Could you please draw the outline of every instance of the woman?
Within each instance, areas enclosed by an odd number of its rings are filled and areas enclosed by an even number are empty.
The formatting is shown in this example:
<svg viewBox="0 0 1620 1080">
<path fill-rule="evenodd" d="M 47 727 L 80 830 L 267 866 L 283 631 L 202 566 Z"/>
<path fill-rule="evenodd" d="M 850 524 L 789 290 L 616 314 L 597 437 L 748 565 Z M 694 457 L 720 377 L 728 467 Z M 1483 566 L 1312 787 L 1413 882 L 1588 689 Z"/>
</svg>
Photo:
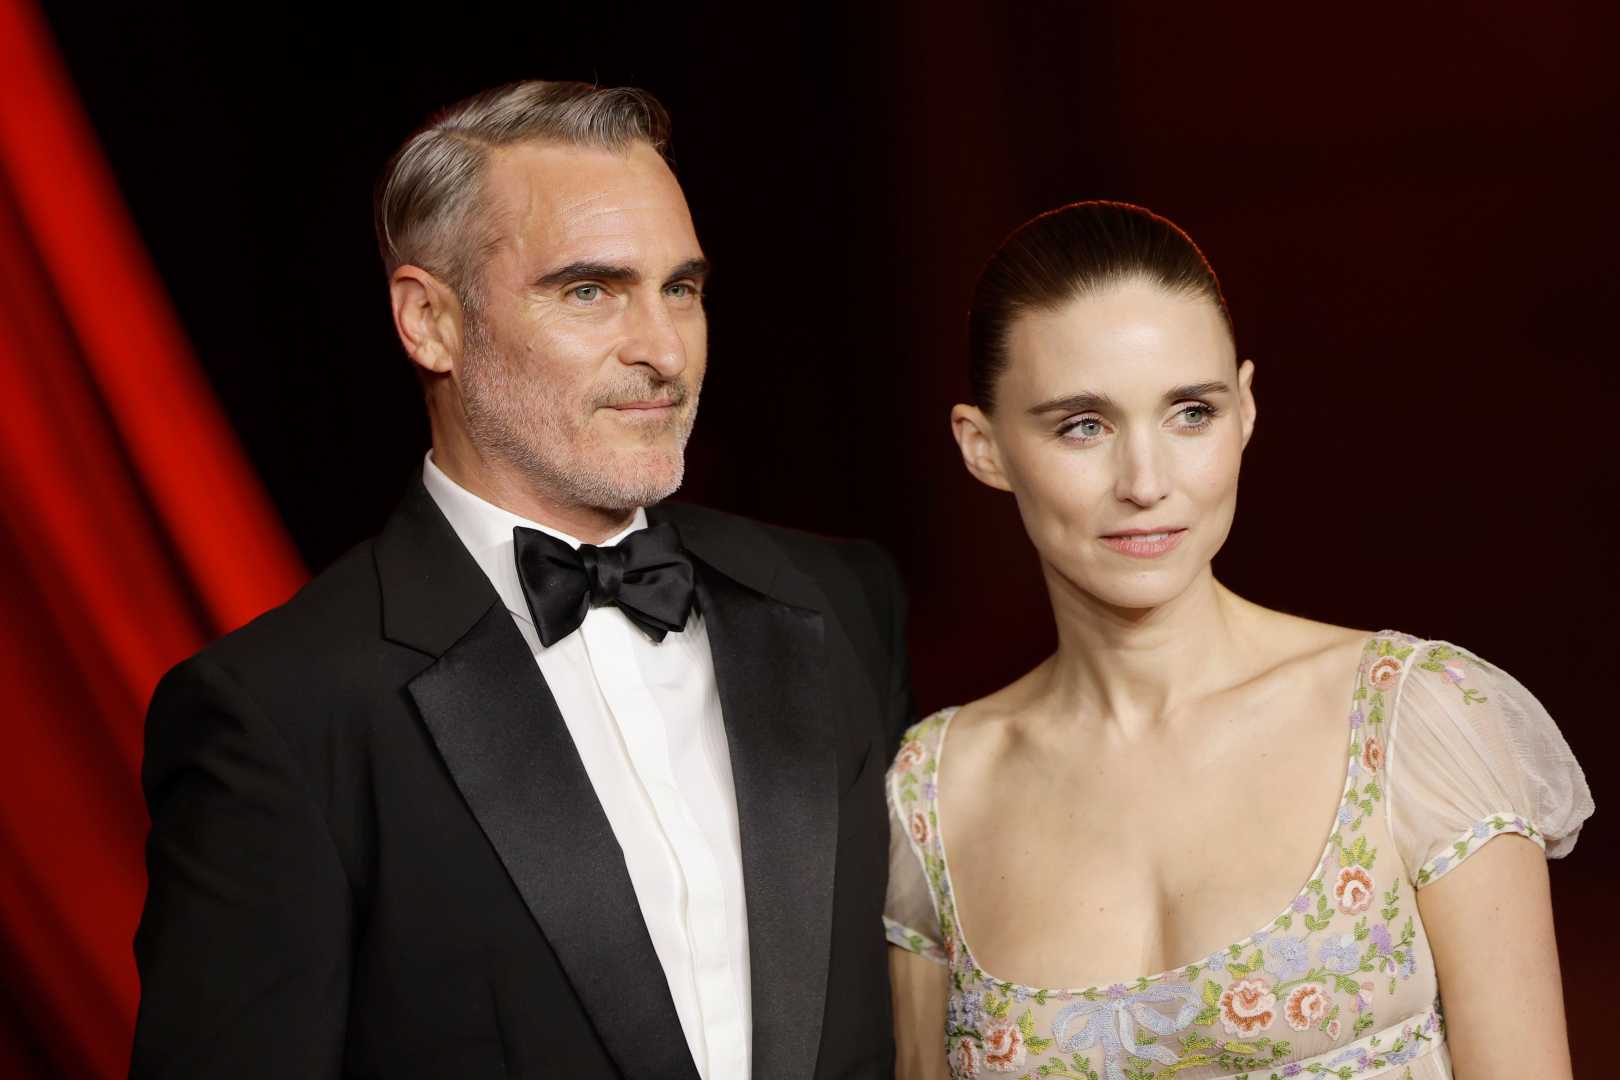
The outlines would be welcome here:
<svg viewBox="0 0 1620 1080">
<path fill-rule="evenodd" d="M 1232 524 L 1241 456 L 1256 423 L 1252 361 L 1239 362 L 1219 282 L 1191 240 L 1165 219 L 1125 204 L 1073 204 L 1027 223 L 1006 241 L 980 277 L 969 318 L 974 405 L 956 406 L 951 421 L 967 469 L 982 482 L 1013 494 L 1042 565 L 1059 634 L 1056 654 L 990 697 L 929 717 L 910 731 L 887 777 L 894 838 L 887 915 L 902 1077 L 1031 1075 L 1117 1080 L 1265 1077 L 1568 1077 L 1570 1072 L 1544 856 L 1567 853 L 1592 805 L 1580 770 L 1549 716 L 1510 675 L 1447 643 L 1319 624 L 1256 606 L 1222 587 L 1210 567 Z M 1378 524 L 1376 498 L 1347 509 Z"/>
</svg>

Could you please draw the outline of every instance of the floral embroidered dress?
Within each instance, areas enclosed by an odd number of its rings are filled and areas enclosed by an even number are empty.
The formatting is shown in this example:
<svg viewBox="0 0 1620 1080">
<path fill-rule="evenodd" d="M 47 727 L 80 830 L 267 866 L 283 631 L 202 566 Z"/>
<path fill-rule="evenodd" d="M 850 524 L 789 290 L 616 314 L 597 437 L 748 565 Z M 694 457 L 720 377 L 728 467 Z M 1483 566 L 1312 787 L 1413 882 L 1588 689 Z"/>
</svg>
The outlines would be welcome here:
<svg viewBox="0 0 1620 1080">
<path fill-rule="evenodd" d="M 1568 853 L 1592 805 L 1582 772 L 1550 717 L 1513 677 L 1453 646 L 1384 631 L 1364 647 L 1347 723 L 1347 773 L 1341 803 L 1316 870 L 1281 912 L 1245 939 L 1164 972 L 1126 982 L 1071 989 L 1033 987 L 1005 981 L 980 968 L 956 918 L 935 782 L 954 708 L 933 715 L 911 729 L 886 778 L 891 818 L 891 878 L 884 922 L 890 942 L 950 967 L 951 987 L 942 1033 L 953 1077 L 1059 1077 L 1101 1080 L 1333 1078 L 1337 1080 L 1440 1080 L 1451 1077 L 1433 959 L 1413 896 L 1500 834 L 1528 836 L 1554 857 Z"/>
</svg>

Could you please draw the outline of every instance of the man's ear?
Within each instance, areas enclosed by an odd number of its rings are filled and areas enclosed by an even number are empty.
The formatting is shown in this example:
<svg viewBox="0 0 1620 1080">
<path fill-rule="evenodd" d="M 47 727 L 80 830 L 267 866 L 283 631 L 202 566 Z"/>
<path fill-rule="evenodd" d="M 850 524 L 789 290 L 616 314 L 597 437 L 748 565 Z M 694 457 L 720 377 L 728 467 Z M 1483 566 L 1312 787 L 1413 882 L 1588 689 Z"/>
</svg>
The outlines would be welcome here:
<svg viewBox="0 0 1620 1080">
<path fill-rule="evenodd" d="M 1245 359 L 1240 366 L 1238 373 L 1238 396 L 1243 445 L 1246 447 L 1252 436 L 1257 416 L 1257 408 L 1253 392 L 1253 381 L 1255 366 L 1252 359 Z"/>
<path fill-rule="evenodd" d="M 452 373 L 462 354 L 464 312 L 453 290 L 432 273 L 416 265 L 406 264 L 397 268 L 391 276 L 390 285 L 393 315 L 396 331 L 408 356 L 423 372 L 443 375 Z"/>
<path fill-rule="evenodd" d="M 997 490 L 1010 491 L 1011 487 L 1002 468 L 990 418 L 979 407 L 958 403 L 951 410 L 951 427 L 967 469 L 976 479 Z"/>
</svg>

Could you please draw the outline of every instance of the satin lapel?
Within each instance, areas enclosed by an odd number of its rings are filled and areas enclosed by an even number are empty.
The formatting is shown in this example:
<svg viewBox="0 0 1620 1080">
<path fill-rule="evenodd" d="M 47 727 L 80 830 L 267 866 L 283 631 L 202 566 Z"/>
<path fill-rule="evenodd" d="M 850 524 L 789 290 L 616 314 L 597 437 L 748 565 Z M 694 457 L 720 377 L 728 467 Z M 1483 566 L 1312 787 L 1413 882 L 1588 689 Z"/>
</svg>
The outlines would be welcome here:
<svg viewBox="0 0 1620 1080">
<path fill-rule="evenodd" d="M 612 1059 L 627 1077 L 698 1077 L 618 845 L 558 709 L 509 613 L 497 602 L 431 666 L 409 683 L 409 690 L 457 786 L 557 956 Z"/>
<path fill-rule="evenodd" d="M 811 1076 L 820 1046 L 830 950 L 838 813 L 836 760 L 827 730 L 830 702 L 822 613 L 755 592 L 700 562 L 697 593 L 710 642 L 730 755 L 739 818 L 750 953 L 754 1076 L 790 1079 Z"/>
</svg>

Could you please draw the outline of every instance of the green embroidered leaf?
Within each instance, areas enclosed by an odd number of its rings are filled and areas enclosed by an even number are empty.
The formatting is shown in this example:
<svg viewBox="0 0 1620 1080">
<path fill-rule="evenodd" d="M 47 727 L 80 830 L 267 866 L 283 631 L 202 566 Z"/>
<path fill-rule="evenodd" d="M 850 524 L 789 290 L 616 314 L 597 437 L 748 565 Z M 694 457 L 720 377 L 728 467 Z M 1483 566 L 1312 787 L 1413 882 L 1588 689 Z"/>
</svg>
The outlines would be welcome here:
<svg viewBox="0 0 1620 1080">
<path fill-rule="evenodd" d="M 1205 1006 L 1217 1006 L 1223 989 L 1212 980 L 1206 980 L 1202 994 L 1202 999 Z"/>
<path fill-rule="evenodd" d="M 1339 992 L 1347 994 L 1355 994 L 1359 993 L 1360 987 L 1358 982 L 1344 975 L 1337 975 L 1335 981 L 1336 988 Z"/>
<path fill-rule="evenodd" d="M 1027 1042 L 1034 1036 L 1035 1029 L 1031 1010 L 1026 1009 L 1024 1013 L 1020 1015 L 1017 1021 L 1017 1026 Z"/>
<path fill-rule="evenodd" d="M 1275 925 L 1282 929 L 1290 929 L 1292 924 L 1292 917 L 1290 913 L 1285 913 L 1277 918 Z"/>
<path fill-rule="evenodd" d="M 1207 1026 L 1212 1025 L 1218 1021 L 1220 1014 L 1218 1006 L 1209 1006 L 1198 1013 L 1193 1022 L 1194 1026 Z"/>
<path fill-rule="evenodd" d="M 1025 1040 L 1030 1052 L 1035 1053 L 1041 1053 L 1048 1049 L 1052 1044 L 1052 1039 L 1030 1036 Z"/>
</svg>

